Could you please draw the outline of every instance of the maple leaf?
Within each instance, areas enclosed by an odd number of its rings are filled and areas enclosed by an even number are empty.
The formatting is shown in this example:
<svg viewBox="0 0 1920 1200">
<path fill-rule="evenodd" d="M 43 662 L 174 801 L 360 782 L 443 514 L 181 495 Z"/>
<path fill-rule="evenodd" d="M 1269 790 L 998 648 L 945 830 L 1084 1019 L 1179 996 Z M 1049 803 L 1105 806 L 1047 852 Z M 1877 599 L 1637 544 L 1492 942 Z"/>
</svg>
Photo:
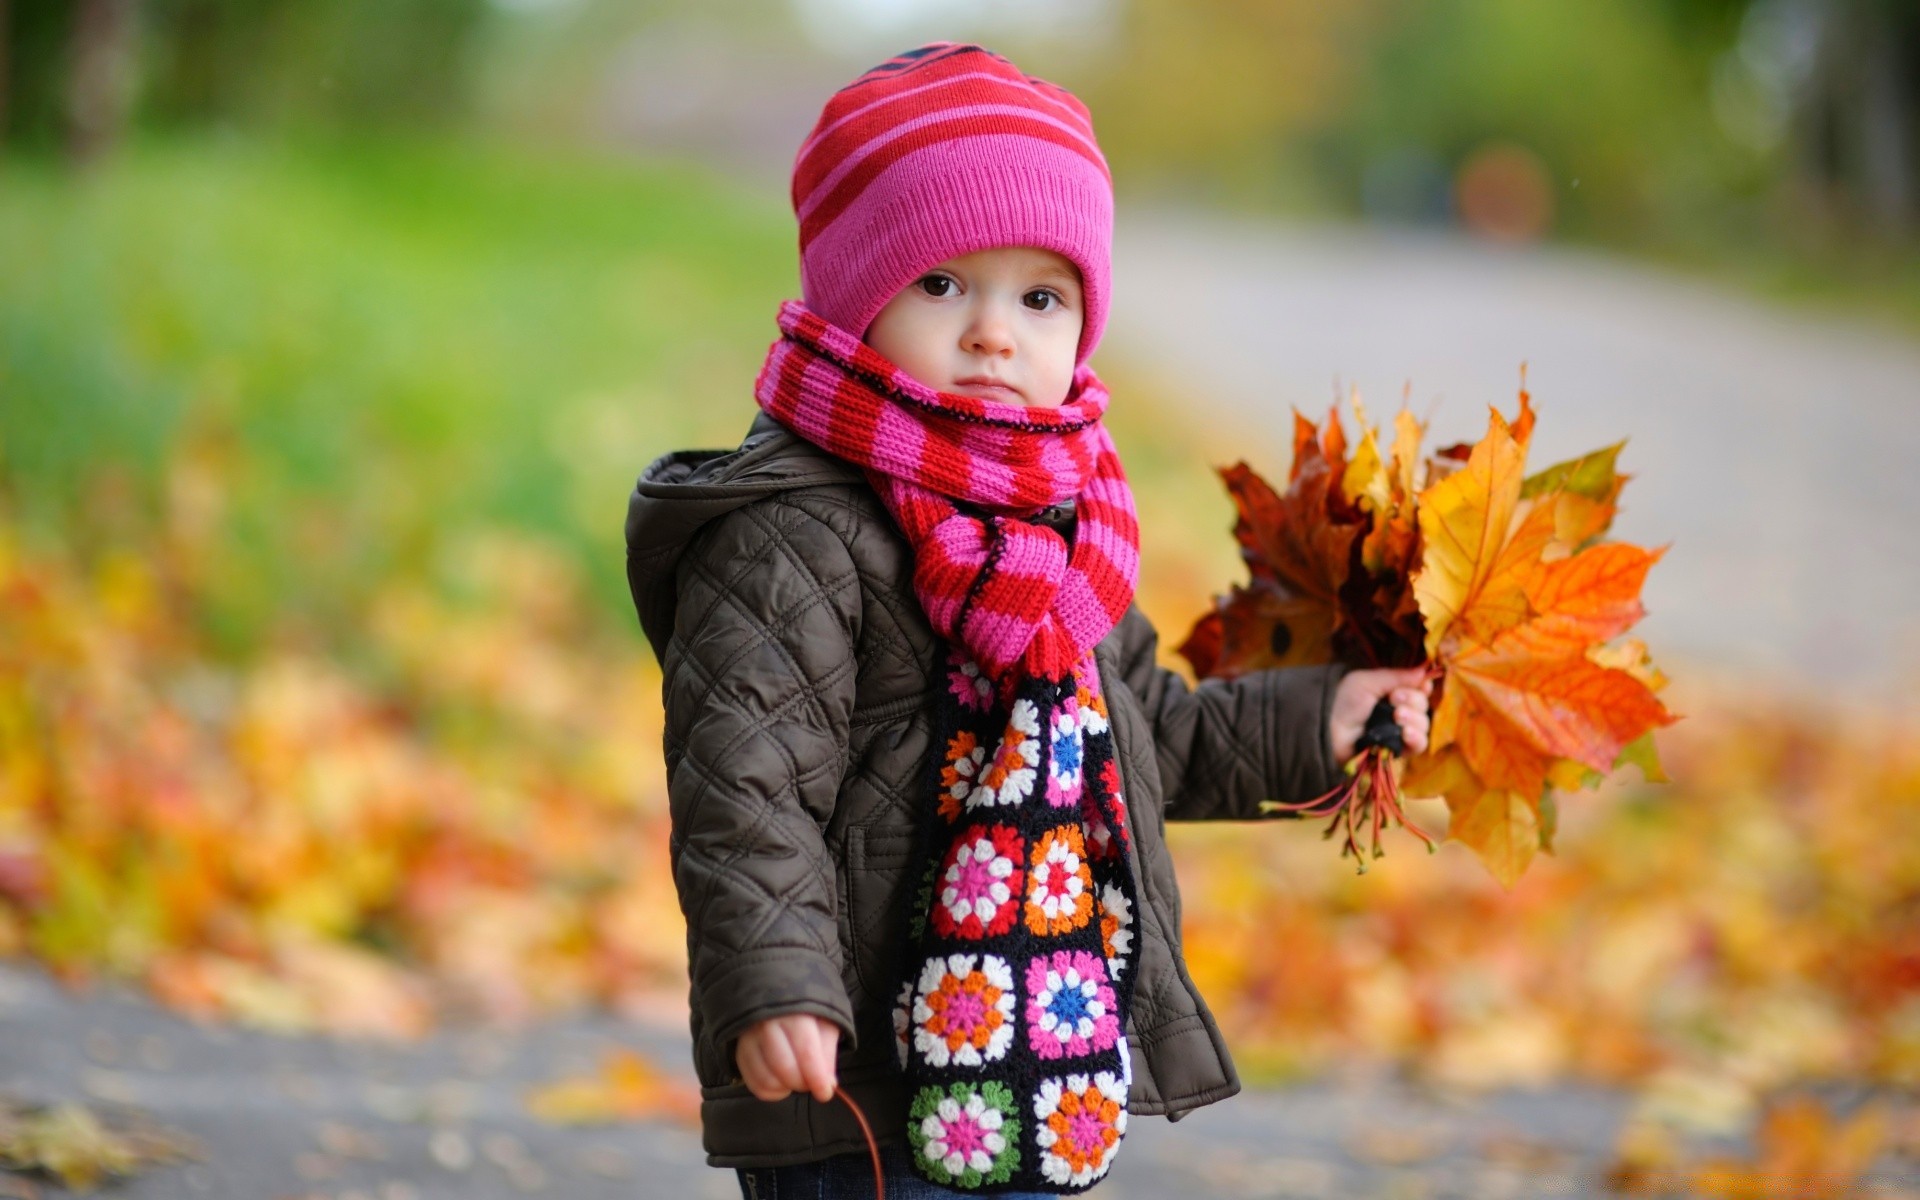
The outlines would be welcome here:
<svg viewBox="0 0 1920 1200">
<path fill-rule="evenodd" d="M 1645 685 L 1625 672 L 1602 667 L 1579 653 L 1539 656 L 1530 645 L 1531 624 L 1509 630 L 1488 647 L 1471 646 L 1447 658 L 1448 684 L 1432 718 L 1432 744 L 1442 746 L 1457 740 L 1469 767 L 1489 786 L 1514 788 L 1529 797 L 1538 796 L 1544 787 L 1551 758 L 1564 757 L 1601 771 L 1610 770 L 1624 747 L 1652 725 L 1669 724 L 1674 719 Z"/>
<path fill-rule="evenodd" d="M 1330 614 L 1336 610 L 1336 595 L 1346 576 L 1351 543 L 1362 530 L 1339 488 L 1345 469 L 1343 437 L 1298 439 L 1287 492 L 1278 494 L 1243 462 L 1221 472 L 1240 512 L 1234 531 L 1254 580 L 1265 578 L 1291 594 L 1326 605 Z M 1329 430 L 1339 430 L 1337 416 L 1329 418 Z M 1296 413 L 1296 422 L 1310 430 L 1312 426 Z"/>
<path fill-rule="evenodd" d="M 1418 548 L 1418 528 L 1414 499 L 1417 491 L 1418 447 L 1425 427 L 1405 408 L 1395 415 L 1395 434 L 1390 463 L 1379 463 L 1376 452 L 1372 460 L 1377 465 L 1372 472 L 1356 472 L 1350 467 L 1342 483 L 1351 497 L 1363 496 L 1375 521 L 1363 540 L 1362 564 L 1374 574 L 1411 570 Z M 1372 448 L 1376 441 L 1369 429 L 1362 446 Z M 1363 412 L 1355 401 L 1356 412 Z"/>
<path fill-rule="evenodd" d="M 1236 587 L 1198 623 L 1178 650 L 1203 674 L 1230 677 L 1249 670 L 1327 661 L 1341 609 L 1338 593 L 1347 576 L 1353 543 L 1362 530 L 1342 496 L 1344 438 L 1317 436 L 1312 425 L 1296 413 L 1296 450 L 1288 489 L 1281 494 L 1243 462 L 1219 470 L 1238 513 L 1233 531 L 1249 570 L 1250 584 Z"/>
<path fill-rule="evenodd" d="M 1389 459 L 1356 396 L 1351 400 L 1360 428 L 1350 460 L 1337 408 L 1319 430 L 1295 412 L 1295 457 L 1287 493 L 1278 495 L 1243 463 L 1223 472 L 1240 514 L 1234 531 L 1252 578 L 1199 620 L 1182 650 L 1203 677 L 1336 658 L 1362 667 L 1426 662 L 1439 677 L 1428 746 L 1395 773 L 1386 741 L 1362 745 L 1365 757 L 1326 798 L 1265 806 L 1268 811 L 1331 813 L 1349 832 L 1343 851 L 1359 857 L 1358 830 L 1369 825 L 1377 858 L 1381 823 L 1404 824 L 1399 795 L 1443 795 L 1450 811 L 1449 837 L 1471 847 L 1503 885 L 1512 886 L 1539 848 L 1550 850 L 1558 818 L 1550 791 L 1593 787 L 1624 762 L 1635 762 L 1649 781 L 1665 778 L 1649 733 L 1677 719 L 1655 695 L 1665 681 L 1639 642 L 1607 645 L 1645 615 L 1639 597 L 1647 572 L 1667 551 L 1604 541 L 1625 478 L 1615 467 L 1623 442 L 1528 475 L 1525 461 L 1536 417 L 1524 384 L 1511 422 L 1490 405 L 1486 435 L 1419 462 L 1420 423 L 1402 409 Z M 1295 644 L 1285 633 L 1302 628 L 1316 635 Z"/>
<path fill-rule="evenodd" d="M 1618 473 L 1615 468 L 1616 457 L 1625 445 L 1624 441 L 1544 469 L 1524 480 L 1521 493 L 1523 501 L 1546 492 L 1559 492 L 1555 508 L 1555 538 L 1571 553 L 1605 534 L 1616 510 L 1619 491 L 1631 475 Z"/>
<path fill-rule="evenodd" d="M 1466 622 L 1465 635 L 1485 635 L 1525 614 L 1514 605 L 1518 583 L 1514 572 L 1527 562 L 1520 554 L 1504 554 L 1521 493 L 1526 445 L 1492 407 L 1488 434 L 1472 448 L 1465 467 L 1428 488 L 1421 496 L 1418 519 L 1425 546 L 1420 570 L 1411 583 L 1425 621 L 1427 658 L 1436 658 L 1442 640 L 1458 621 Z M 1523 392 L 1522 411 L 1527 411 Z"/>
<path fill-rule="evenodd" d="M 1651 728 L 1675 719 L 1655 697 L 1646 679 L 1587 653 L 1631 626 L 1645 613 L 1638 597 L 1648 569 L 1666 552 L 1617 543 L 1596 545 L 1554 562 L 1540 559 L 1553 531 L 1551 504 L 1561 493 L 1544 492 L 1518 526 L 1484 515 L 1511 512 L 1506 491 L 1519 498 L 1510 469 L 1517 444 L 1504 436 L 1505 424 L 1494 411 L 1489 432 L 1466 469 L 1436 487 L 1440 515 L 1431 518 L 1436 531 L 1446 523 L 1451 539 L 1440 545 L 1436 533 L 1415 589 L 1428 620 L 1428 652 L 1446 665 L 1448 684 L 1433 712 L 1431 749 L 1440 749 L 1458 740 L 1467 763 L 1487 786 L 1515 790 L 1531 802 L 1543 792 L 1553 758 L 1564 758 L 1602 772 L 1612 769 L 1623 748 Z"/>
</svg>

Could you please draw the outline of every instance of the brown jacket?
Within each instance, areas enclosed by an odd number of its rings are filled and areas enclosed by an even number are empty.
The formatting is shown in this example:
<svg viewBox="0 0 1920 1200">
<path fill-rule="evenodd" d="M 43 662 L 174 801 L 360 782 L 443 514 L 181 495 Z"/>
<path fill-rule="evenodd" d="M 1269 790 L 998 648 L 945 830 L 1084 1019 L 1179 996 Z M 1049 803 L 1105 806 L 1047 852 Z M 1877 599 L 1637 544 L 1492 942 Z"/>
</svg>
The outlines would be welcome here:
<svg viewBox="0 0 1920 1200">
<path fill-rule="evenodd" d="M 860 471 L 759 415 L 737 451 L 679 451 L 652 462 L 635 485 L 626 524 L 628 578 L 641 625 L 662 665 L 673 872 L 688 927 L 693 1045 L 708 1160 L 713 1166 L 780 1166 L 864 1146 L 847 1106 L 795 1095 L 771 1104 L 752 1097 L 734 1069 L 733 1042 L 752 1024 L 780 1014 L 812 1012 L 840 1026 L 839 1079 L 886 1138 L 903 1128 L 907 1098 L 895 1055 L 890 1004 L 905 947 L 890 942 L 909 894 L 908 860 L 929 777 L 938 643 L 912 591 L 912 551 Z M 1327 713 L 1342 666 L 1290 667 L 1192 687 L 1156 663 L 1157 633 L 1136 606 L 1096 649 L 1133 829 L 1141 949 L 1128 1035 L 1135 1065 L 1131 1112 L 1178 1116 L 1240 1090 L 1224 1040 L 1181 959 L 1179 894 L 1164 836 L 1164 820 L 1257 819 L 1260 799 L 1308 799 L 1339 781 L 1327 736 Z M 1071 506 L 1041 515 L 1071 537 Z"/>
</svg>

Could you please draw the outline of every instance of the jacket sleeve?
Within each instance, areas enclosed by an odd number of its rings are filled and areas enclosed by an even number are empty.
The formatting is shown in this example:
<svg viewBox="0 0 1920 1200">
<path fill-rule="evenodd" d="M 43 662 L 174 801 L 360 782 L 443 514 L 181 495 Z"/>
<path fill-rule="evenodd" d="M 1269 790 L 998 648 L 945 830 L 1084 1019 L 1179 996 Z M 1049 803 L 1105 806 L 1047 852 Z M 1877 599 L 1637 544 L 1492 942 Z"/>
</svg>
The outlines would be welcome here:
<svg viewBox="0 0 1920 1200">
<path fill-rule="evenodd" d="M 836 924 L 836 871 L 822 836 L 847 765 L 850 717 L 854 701 L 860 596 L 857 572 L 844 542 L 828 525 L 779 496 L 737 508 L 701 529 L 679 564 L 673 630 L 663 668 L 672 870 L 687 925 L 692 996 L 704 1036 L 731 1058 L 733 1040 L 753 1024 L 776 1015 L 812 1013 L 840 1025 L 846 1047 L 856 1044 L 852 1006 L 843 981 L 844 956 Z"/>
<path fill-rule="evenodd" d="M 1126 684 L 1138 697 L 1151 724 L 1168 820 L 1250 820 L 1301 814 L 1262 814 L 1257 807 L 1262 800 L 1297 802 L 1323 795 L 1343 779 L 1341 764 L 1334 760 L 1328 720 L 1336 687 L 1349 668 L 1341 663 L 1256 670 L 1229 680 L 1207 679 L 1191 687 L 1181 674 L 1157 664 L 1158 633 L 1136 605 L 1122 619 L 1119 660 Z"/>
</svg>

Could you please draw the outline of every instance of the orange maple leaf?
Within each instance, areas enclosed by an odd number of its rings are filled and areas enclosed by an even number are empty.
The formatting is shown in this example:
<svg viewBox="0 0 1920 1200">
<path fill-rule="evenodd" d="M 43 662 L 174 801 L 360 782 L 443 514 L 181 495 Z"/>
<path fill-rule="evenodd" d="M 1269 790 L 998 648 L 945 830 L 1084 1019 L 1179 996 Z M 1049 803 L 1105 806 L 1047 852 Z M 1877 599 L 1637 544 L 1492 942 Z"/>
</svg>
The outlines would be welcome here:
<svg viewBox="0 0 1920 1200">
<path fill-rule="evenodd" d="M 1471 847 L 1505 885 L 1518 878 L 1537 849 L 1551 849 L 1556 819 L 1548 788 L 1592 787 L 1623 762 L 1635 762 L 1649 781 L 1664 779 L 1649 733 L 1678 719 L 1654 695 L 1665 682 L 1640 643 L 1607 644 L 1645 615 L 1639 596 L 1648 570 L 1667 550 L 1598 541 L 1611 522 L 1624 476 L 1614 466 L 1623 442 L 1528 475 L 1524 464 L 1536 416 L 1523 385 L 1512 422 L 1490 405 L 1487 434 L 1477 443 L 1449 446 L 1425 461 L 1425 488 L 1419 488 L 1419 422 L 1401 410 L 1390 462 L 1381 459 L 1378 436 L 1354 396 L 1361 431 L 1350 459 L 1336 409 L 1320 429 L 1295 412 L 1295 459 L 1286 494 L 1276 493 L 1243 463 L 1223 471 L 1240 513 L 1234 532 L 1253 578 L 1200 620 L 1182 650 L 1203 677 L 1338 657 L 1362 667 L 1423 660 L 1441 672 L 1428 747 L 1405 763 L 1404 786 L 1378 745 L 1329 797 L 1267 806 L 1270 810 L 1331 812 L 1347 822 L 1352 853 L 1357 821 L 1372 825 L 1376 858 L 1381 820 L 1399 820 L 1398 795 L 1441 795 L 1450 804 L 1450 836 Z"/>
<path fill-rule="evenodd" d="M 1441 642 L 1459 621 L 1466 636 L 1486 636 L 1525 615 L 1516 605 L 1516 569 L 1524 569 L 1527 560 L 1519 555 L 1504 555 L 1521 497 L 1526 447 L 1498 411 L 1491 407 L 1488 434 L 1473 447 L 1465 467 L 1432 485 L 1419 497 L 1418 519 L 1424 545 L 1421 568 L 1410 581 L 1426 624 L 1425 650 L 1429 660 L 1438 659 Z M 1524 391 L 1521 402 L 1523 417 L 1531 417 Z"/>
</svg>

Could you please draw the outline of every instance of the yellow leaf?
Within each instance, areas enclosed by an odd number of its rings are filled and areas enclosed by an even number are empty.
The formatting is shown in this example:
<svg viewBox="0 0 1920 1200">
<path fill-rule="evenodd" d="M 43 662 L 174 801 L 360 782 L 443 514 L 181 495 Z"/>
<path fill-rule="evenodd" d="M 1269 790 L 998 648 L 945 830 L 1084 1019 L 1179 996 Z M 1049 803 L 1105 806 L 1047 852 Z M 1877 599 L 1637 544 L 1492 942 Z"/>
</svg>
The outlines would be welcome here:
<svg viewBox="0 0 1920 1200">
<path fill-rule="evenodd" d="M 1575 760 L 1564 758 L 1554 758 L 1547 768 L 1547 781 L 1551 787 L 1563 792 L 1572 792 L 1596 787 L 1606 778 L 1603 774 Z"/>
<path fill-rule="evenodd" d="M 1652 730 L 1649 730 L 1623 747 L 1615 763 L 1615 768 L 1628 762 L 1640 768 L 1644 780 L 1649 783 L 1664 783 L 1671 782 L 1660 761 Z"/>
<path fill-rule="evenodd" d="M 1376 514 L 1384 514 L 1390 503 L 1390 479 L 1386 465 L 1381 459 L 1375 434 L 1356 391 L 1350 398 L 1362 436 L 1358 447 L 1342 475 L 1341 490 L 1349 502 L 1360 503 Z"/>
<path fill-rule="evenodd" d="M 1537 812 L 1519 793 L 1506 789 L 1492 789 L 1458 805 L 1453 796 L 1447 797 L 1451 815 L 1448 837 L 1461 842 L 1473 850 L 1494 877 L 1505 887 L 1510 888 L 1525 871 L 1540 846 L 1540 827 Z"/>
<path fill-rule="evenodd" d="M 1395 436 L 1392 453 L 1393 468 L 1398 489 L 1402 495 L 1412 497 L 1417 491 L 1416 473 L 1419 461 L 1419 447 L 1425 432 L 1425 426 L 1408 409 L 1402 408 L 1395 416 Z"/>
<path fill-rule="evenodd" d="M 1481 586 L 1477 599 L 1458 621 L 1455 631 L 1466 639 L 1483 643 L 1490 641 L 1502 631 L 1525 622 L 1538 605 L 1530 603 L 1542 553 L 1554 537 L 1555 517 L 1559 496 L 1551 494 L 1524 504 L 1516 526 L 1499 550 Z"/>
<path fill-rule="evenodd" d="M 1428 750 L 1408 759 L 1400 784 L 1403 794 L 1415 798 L 1425 797 L 1432 798 L 1447 795 L 1472 796 L 1479 785 L 1458 749 L 1453 747 L 1442 748 L 1430 745 Z"/>
<path fill-rule="evenodd" d="M 1424 545 L 1421 568 L 1411 581 L 1426 627 L 1425 651 L 1429 659 L 1438 660 L 1440 644 L 1456 620 L 1476 603 L 1507 539 L 1519 499 L 1526 447 L 1514 440 L 1498 410 L 1489 407 L 1489 432 L 1473 448 L 1465 467 L 1430 487 L 1419 498 L 1419 523 Z"/>
<path fill-rule="evenodd" d="M 1665 687 L 1669 679 L 1653 664 L 1644 642 L 1636 638 L 1626 638 L 1615 644 L 1594 647 L 1588 650 L 1588 657 L 1601 666 L 1625 671 L 1656 692 Z"/>
</svg>

